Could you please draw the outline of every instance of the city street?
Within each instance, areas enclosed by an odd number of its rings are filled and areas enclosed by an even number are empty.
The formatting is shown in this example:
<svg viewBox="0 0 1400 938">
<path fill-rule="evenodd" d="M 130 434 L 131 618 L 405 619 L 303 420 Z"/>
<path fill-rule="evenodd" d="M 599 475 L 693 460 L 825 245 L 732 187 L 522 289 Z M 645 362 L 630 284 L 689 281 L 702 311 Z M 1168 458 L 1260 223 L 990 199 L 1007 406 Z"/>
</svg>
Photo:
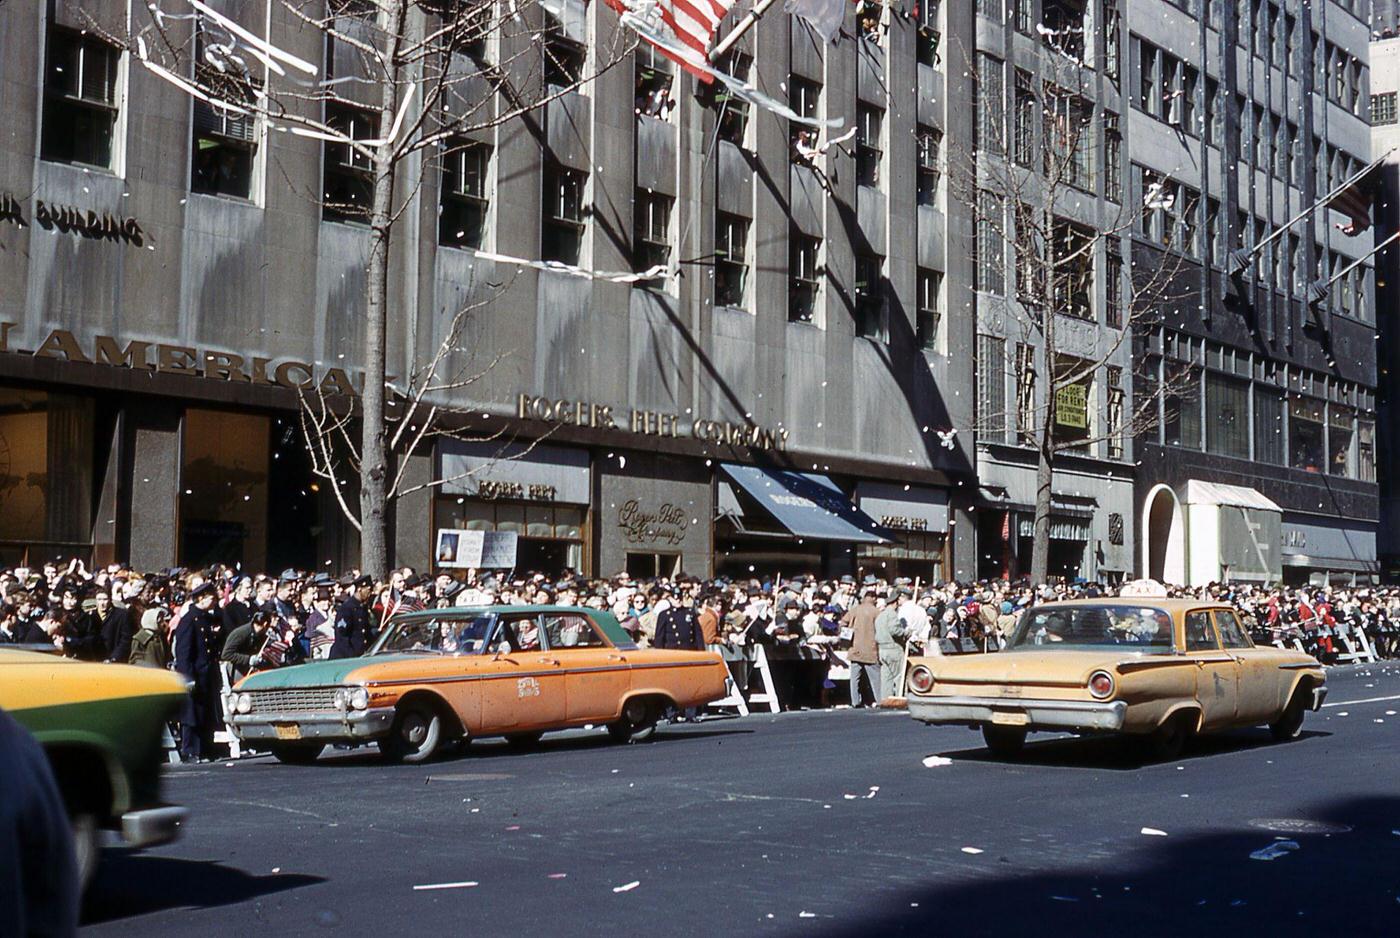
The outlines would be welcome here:
<svg viewBox="0 0 1400 938">
<path fill-rule="evenodd" d="M 1136 750 L 1110 742 L 1046 738 L 1014 762 L 997 761 L 964 728 L 924 728 L 902 713 L 838 711 L 756 716 L 665 728 L 652 743 L 617 746 L 595 732 L 555 735 L 530 752 L 491 742 L 425 766 L 384 766 L 365 752 L 337 754 L 312 767 L 283 766 L 266 757 L 169 770 L 167 795 L 193 811 L 187 831 L 178 843 L 142 854 L 110 850 L 86 905 L 86 932 L 93 935 L 304 934 L 323 928 L 350 934 L 880 935 L 1065 933 L 1114 928 L 1125 934 L 1396 934 L 1400 929 L 1400 667 L 1382 664 L 1332 669 L 1327 708 L 1309 716 L 1301 741 L 1275 745 L 1262 728 L 1197 743 L 1180 761 L 1144 765 Z M 1250 858 L 1277 843 L 1274 860 Z"/>
</svg>

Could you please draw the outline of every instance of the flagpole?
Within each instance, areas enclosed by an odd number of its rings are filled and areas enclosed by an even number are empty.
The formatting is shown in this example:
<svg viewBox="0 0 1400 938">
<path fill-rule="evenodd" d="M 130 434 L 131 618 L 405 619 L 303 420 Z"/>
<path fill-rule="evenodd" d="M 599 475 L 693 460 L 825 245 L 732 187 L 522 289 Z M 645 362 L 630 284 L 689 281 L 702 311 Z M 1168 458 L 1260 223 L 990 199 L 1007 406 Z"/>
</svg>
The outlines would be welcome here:
<svg viewBox="0 0 1400 938">
<path fill-rule="evenodd" d="M 712 49 L 709 55 L 710 61 L 716 61 L 730 49 L 744 33 L 748 31 L 769 8 L 774 4 L 777 0 L 758 0 L 751 11 L 738 22 L 733 30 Z"/>
<path fill-rule="evenodd" d="M 1242 249 L 1232 252 L 1230 256 L 1230 272 L 1232 276 L 1237 275 L 1245 270 L 1256 255 L 1266 246 L 1279 238 L 1288 230 L 1311 215 L 1321 207 L 1329 204 L 1335 197 L 1379 166 L 1396 148 L 1392 147 L 1357 173 L 1333 189 L 1324 197 L 1316 201 L 1278 228 L 1273 231 L 1252 248 L 1247 250 Z"/>
<path fill-rule="evenodd" d="M 1363 257 L 1359 258 L 1325 281 L 1321 280 L 1315 281 L 1311 286 L 1309 292 L 1309 303 L 1313 306 L 1326 298 L 1331 287 L 1336 281 L 1345 276 L 1400 237 L 1399 230 L 1378 244 Z"/>
</svg>

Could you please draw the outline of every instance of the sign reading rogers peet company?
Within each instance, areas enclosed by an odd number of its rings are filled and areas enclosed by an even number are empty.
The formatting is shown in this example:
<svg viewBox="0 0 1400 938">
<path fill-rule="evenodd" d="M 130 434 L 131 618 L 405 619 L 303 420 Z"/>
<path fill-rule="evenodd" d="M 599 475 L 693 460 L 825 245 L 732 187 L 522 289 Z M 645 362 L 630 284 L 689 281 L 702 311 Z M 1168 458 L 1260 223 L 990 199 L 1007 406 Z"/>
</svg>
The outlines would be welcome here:
<svg viewBox="0 0 1400 938">
<path fill-rule="evenodd" d="M 701 419 L 686 423 L 679 414 L 633 408 L 625 414 L 611 406 L 539 396 L 522 393 L 518 396 L 517 415 L 520 419 L 533 419 L 583 427 L 622 430 L 636 434 L 677 438 L 687 435 L 703 442 L 765 450 L 785 450 L 790 431 L 781 427 L 774 429 L 741 423 Z"/>
<path fill-rule="evenodd" d="M 632 544 L 679 546 L 684 542 L 688 528 L 686 512 L 668 502 L 652 509 L 644 508 L 638 499 L 629 499 L 620 506 L 617 513 L 617 521 L 628 542 Z"/>
<path fill-rule="evenodd" d="M 246 356 L 223 350 L 198 348 L 140 340 L 121 342 L 112 336 L 98 335 L 87 346 L 72 332 L 60 329 L 51 330 L 38 347 L 30 351 L 16 346 L 13 333 L 19 327 L 14 322 L 0 322 L 0 353 L 30 354 L 35 357 L 226 381 L 298 389 L 318 388 L 327 395 L 356 395 L 357 391 L 347 371 L 341 368 L 323 368 L 295 360 Z"/>
</svg>

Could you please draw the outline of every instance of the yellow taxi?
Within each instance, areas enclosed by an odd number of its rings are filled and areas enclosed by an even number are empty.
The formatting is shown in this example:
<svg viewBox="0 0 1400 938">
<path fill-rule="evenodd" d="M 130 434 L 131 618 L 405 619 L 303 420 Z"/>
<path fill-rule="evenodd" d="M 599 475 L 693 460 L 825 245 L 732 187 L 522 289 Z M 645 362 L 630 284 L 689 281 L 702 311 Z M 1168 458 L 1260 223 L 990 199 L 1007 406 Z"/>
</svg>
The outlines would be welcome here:
<svg viewBox="0 0 1400 938">
<path fill-rule="evenodd" d="M 708 651 L 640 649 L 612 615 L 589 607 L 497 606 L 418 611 L 394 616 L 364 657 L 322 661 L 250 674 L 233 689 L 231 728 L 247 744 L 269 750 L 280 762 L 303 763 L 315 760 L 328 743 L 375 743 L 391 761 L 425 762 L 445 743 L 498 735 L 520 744 L 537 741 L 545 731 L 603 724 L 621 742 L 647 737 L 668 708 L 696 707 L 724 696 L 728 670 L 719 655 Z"/>
<path fill-rule="evenodd" d="M 1006 757 L 1019 753 L 1029 731 L 1042 730 L 1131 735 L 1147 739 L 1157 758 L 1174 758 L 1191 735 L 1265 724 L 1279 741 L 1298 737 L 1307 710 L 1319 710 L 1328 690 L 1320 662 L 1303 653 L 1270 646 L 1255 647 L 1232 607 L 1219 603 L 1151 595 L 1125 596 L 1046 603 L 1024 610 L 1004 652 L 910 658 L 908 709 L 912 718 L 930 724 L 954 724 L 980 728 L 990 751 Z"/>
<path fill-rule="evenodd" d="M 0 705 L 36 738 L 47 755 L 74 829 L 80 886 L 86 884 L 98 864 L 101 830 L 116 830 L 128 846 L 143 847 L 165 843 L 176 837 L 186 809 L 165 804 L 160 797 L 165 722 L 174 718 L 188 694 L 183 679 L 170 671 L 119 664 L 87 663 L 30 650 L 0 647 Z"/>
</svg>

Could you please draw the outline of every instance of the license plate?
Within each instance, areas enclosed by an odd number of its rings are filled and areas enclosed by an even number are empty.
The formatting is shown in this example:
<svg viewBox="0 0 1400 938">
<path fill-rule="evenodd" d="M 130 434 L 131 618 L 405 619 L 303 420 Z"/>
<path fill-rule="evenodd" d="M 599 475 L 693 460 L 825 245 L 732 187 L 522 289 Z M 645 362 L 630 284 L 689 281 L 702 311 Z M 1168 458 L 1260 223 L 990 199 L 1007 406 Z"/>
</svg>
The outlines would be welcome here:
<svg viewBox="0 0 1400 938">
<path fill-rule="evenodd" d="M 992 723 L 999 725 L 1022 726 L 1029 724 L 1029 715 L 1023 712 L 1006 712 L 994 711 L 992 714 Z"/>
<path fill-rule="evenodd" d="M 281 740 L 299 740 L 301 737 L 300 727 L 296 724 L 274 724 L 274 728 L 277 738 Z"/>
</svg>

